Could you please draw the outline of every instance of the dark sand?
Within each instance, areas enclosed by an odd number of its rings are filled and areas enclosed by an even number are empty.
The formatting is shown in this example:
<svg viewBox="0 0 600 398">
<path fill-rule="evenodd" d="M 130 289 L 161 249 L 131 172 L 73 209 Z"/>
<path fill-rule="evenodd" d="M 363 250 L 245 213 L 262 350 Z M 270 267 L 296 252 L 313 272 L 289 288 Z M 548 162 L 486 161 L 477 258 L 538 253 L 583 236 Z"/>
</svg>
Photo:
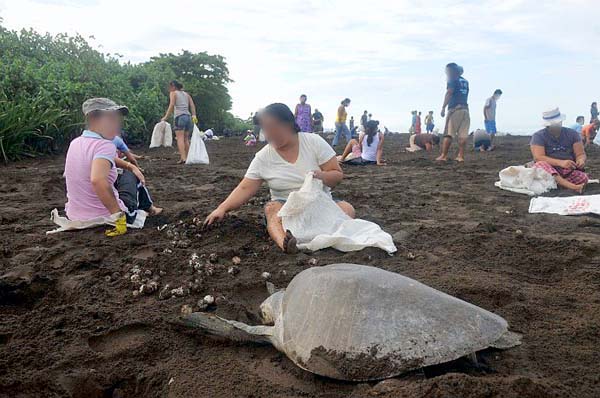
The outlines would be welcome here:
<svg viewBox="0 0 600 398">
<path fill-rule="evenodd" d="M 567 217 L 527 214 L 529 197 L 499 190 L 493 186 L 500 168 L 529 161 L 527 137 L 502 138 L 498 152 L 468 155 L 466 165 L 432 163 L 434 154 L 402 152 L 407 136 L 388 138 L 386 148 L 387 167 L 346 168 L 346 179 L 335 192 L 355 205 L 358 216 L 376 222 L 393 235 L 399 250 L 393 258 L 376 249 L 344 254 L 329 249 L 314 254 L 320 265 L 336 262 L 366 263 L 403 274 L 506 317 L 513 330 L 523 334 L 523 346 L 506 351 L 483 351 L 478 368 L 465 359 L 426 369 L 380 383 L 344 383 L 315 376 L 300 369 L 272 347 L 248 345 L 205 337 L 172 324 L 184 304 L 194 305 L 207 293 L 217 297 L 216 314 L 251 323 L 258 323 L 258 305 L 268 295 L 260 273 L 271 272 L 274 284 L 284 287 L 295 274 L 308 267 L 311 254 L 283 255 L 269 240 L 261 224 L 261 211 L 268 194 L 265 188 L 258 198 L 229 217 L 220 228 L 202 232 L 193 219 L 203 219 L 238 182 L 255 151 L 234 139 L 208 143 L 211 166 L 177 166 L 173 148 L 142 152 L 150 157 L 142 162 L 155 201 L 166 209 L 164 215 L 148 221 L 146 228 L 119 238 L 104 238 L 104 228 L 47 236 L 43 233 L 53 227 L 49 220 L 50 209 L 64 205 L 63 156 L 18 163 L 0 169 L 0 290 L 0 397 L 430 397 L 600 397 L 600 221 L 593 217 Z M 165 284 L 190 290 L 184 297 L 159 300 L 158 293 L 133 297 L 132 267 L 142 268 L 142 278 L 157 278 L 161 289 Z M 590 150 L 590 171 L 600 177 L 600 150 Z M 203 273 L 193 275 L 188 261 L 196 251 Z M 228 274 L 234 256 L 240 256 L 239 275 Z M 205 266 L 210 253 L 216 253 L 211 266 Z"/>
</svg>

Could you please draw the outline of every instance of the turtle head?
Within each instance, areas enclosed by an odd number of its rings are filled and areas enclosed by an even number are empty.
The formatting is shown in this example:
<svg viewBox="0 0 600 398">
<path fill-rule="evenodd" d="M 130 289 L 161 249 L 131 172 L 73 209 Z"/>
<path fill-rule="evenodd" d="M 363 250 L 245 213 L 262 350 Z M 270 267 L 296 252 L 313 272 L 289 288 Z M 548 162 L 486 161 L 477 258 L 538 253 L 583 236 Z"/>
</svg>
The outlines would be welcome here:
<svg viewBox="0 0 600 398">
<path fill-rule="evenodd" d="M 260 306 L 261 316 L 264 324 L 274 324 L 280 314 L 284 291 L 282 290 L 274 293 L 269 296 Z"/>
</svg>

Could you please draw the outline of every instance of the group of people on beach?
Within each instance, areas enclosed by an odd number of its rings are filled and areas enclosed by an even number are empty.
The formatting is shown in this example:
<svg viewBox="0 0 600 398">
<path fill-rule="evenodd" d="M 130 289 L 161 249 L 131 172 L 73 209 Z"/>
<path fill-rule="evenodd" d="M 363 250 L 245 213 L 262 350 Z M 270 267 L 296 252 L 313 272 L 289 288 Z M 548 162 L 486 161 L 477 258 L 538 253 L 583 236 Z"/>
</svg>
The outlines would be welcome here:
<svg viewBox="0 0 600 398">
<path fill-rule="evenodd" d="M 342 100 L 336 112 L 336 132 L 330 145 L 321 135 L 303 131 L 314 127 L 315 118 L 304 94 L 294 112 L 287 105 L 280 103 L 270 104 L 253 116 L 268 143 L 256 153 L 243 179 L 225 200 L 206 217 L 205 226 L 210 226 L 224 218 L 227 213 L 240 207 L 256 195 L 264 181 L 269 186 L 271 199 L 264 207 L 267 229 L 272 239 L 285 253 L 297 251 L 294 235 L 284 229 L 278 213 L 291 193 L 300 189 L 308 172 L 322 181 L 325 192 L 351 218 L 356 212 L 350 203 L 334 196 L 330 192 L 345 178 L 340 164 L 359 165 L 385 165 L 383 158 L 384 133 L 380 131 L 379 122 L 371 118 L 367 111 L 361 118 L 361 134 L 353 138 L 347 125 L 347 108 L 352 101 L 348 98 Z M 82 134 L 71 142 L 66 156 L 65 171 L 67 194 L 66 213 L 70 220 L 87 220 L 99 217 L 109 217 L 116 226 L 106 232 L 106 236 L 117 236 L 126 233 L 128 224 L 134 221 L 140 209 L 152 215 L 160 214 L 163 210 L 155 205 L 146 186 L 145 178 L 137 164 L 137 156 L 130 151 L 120 137 L 124 117 L 128 112 L 128 108 L 105 98 L 91 98 L 81 106 L 87 126 Z M 543 113 L 544 128 L 533 135 L 530 145 L 535 167 L 540 168 L 553 175 L 559 186 L 581 193 L 589 179 L 585 171 L 586 156 L 584 144 L 589 144 L 598 128 L 598 112 L 592 107 L 591 131 L 582 135 L 575 130 L 561 126 L 565 118 L 558 108 Z M 442 118 L 447 115 L 443 137 L 431 134 L 432 126 L 427 126 L 427 133 L 412 134 L 410 144 L 428 150 L 441 143 L 441 153 L 437 160 L 446 162 L 451 143 L 458 140 L 458 161 L 463 162 L 470 123 L 468 104 L 469 83 L 463 76 L 463 68 L 452 62 L 445 67 L 448 80 L 441 113 Z M 180 160 L 185 161 L 189 147 L 189 134 L 197 120 L 194 101 L 178 82 L 174 81 L 170 83 L 170 97 L 169 106 L 162 120 L 167 120 L 173 113 Z M 487 100 L 484 109 L 486 120 L 486 134 L 490 135 L 490 146 L 495 132 L 495 106 L 502 92 L 498 90 Z M 343 136 L 346 140 L 345 148 L 339 157 L 334 149 Z M 433 125 L 433 116 L 425 121 Z"/>
</svg>

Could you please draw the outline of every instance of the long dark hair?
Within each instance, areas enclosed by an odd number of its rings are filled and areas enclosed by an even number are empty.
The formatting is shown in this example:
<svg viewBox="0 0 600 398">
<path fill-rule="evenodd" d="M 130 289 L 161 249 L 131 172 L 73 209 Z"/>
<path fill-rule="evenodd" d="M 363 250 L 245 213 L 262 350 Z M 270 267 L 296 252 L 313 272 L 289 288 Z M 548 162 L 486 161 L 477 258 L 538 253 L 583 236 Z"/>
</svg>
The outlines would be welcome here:
<svg viewBox="0 0 600 398">
<path fill-rule="evenodd" d="M 378 129 L 379 121 L 373 120 L 367 122 L 366 129 L 367 141 L 367 145 L 370 147 L 373 142 L 374 138 L 375 135 L 379 133 Z"/>
<path fill-rule="evenodd" d="M 292 130 L 297 133 L 301 131 L 300 127 L 296 123 L 294 115 L 288 106 L 282 103 L 272 103 L 259 112 L 259 118 L 265 115 L 268 115 L 276 119 L 281 123 L 289 125 Z"/>
<path fill-rule="evenodd" d="M 169 83 L 178 90 L 182 90 L 183 89 L 183 85 L 179 82 L 177 80 L 173 80 Z"/>
</svg>

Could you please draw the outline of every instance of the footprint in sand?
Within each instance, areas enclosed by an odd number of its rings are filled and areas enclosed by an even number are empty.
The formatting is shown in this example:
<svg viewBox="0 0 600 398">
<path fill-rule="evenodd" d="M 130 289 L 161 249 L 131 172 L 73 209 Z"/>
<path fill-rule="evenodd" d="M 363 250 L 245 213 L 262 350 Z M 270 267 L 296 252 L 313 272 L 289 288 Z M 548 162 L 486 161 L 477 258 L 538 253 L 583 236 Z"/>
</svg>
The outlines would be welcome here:
<svg viewBox="0 0 600 398">
<path fill-rule="evenodd" d="M 92 350 L 108 355 L 118 354 L 127 351 L 131 351 L 140 348 L 150 339 L 149 328 L 147 325 L 139 324 L 132 324 L 113 330 L 101 335 L 88 337 L 88 344 Z"/>
</svg>

